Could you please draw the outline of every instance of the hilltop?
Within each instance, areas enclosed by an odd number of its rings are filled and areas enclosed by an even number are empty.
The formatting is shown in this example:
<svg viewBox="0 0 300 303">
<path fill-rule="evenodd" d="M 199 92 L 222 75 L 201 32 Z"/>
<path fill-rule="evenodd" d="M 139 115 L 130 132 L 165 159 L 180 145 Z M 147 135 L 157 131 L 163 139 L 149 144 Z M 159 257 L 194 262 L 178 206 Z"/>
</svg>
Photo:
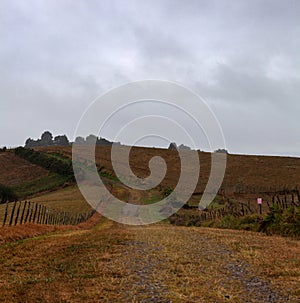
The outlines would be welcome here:
<svg viewBox="0 0 300 303">
<path fill-rule="evenodd" d="M 227 164 L 225 176 L 220 192 L 224 193 L 226 196 L 247 194 L 254 193 L 273 193 L 287 190 L 291 190 L 300 187 L 300 158 L 273 156 L 241 155 L 227 154 Z M 175 188 L 180 174 L 180 159 L 177 151 L 157 148 L 133 147 L 130 154 L 130 164 L 132 169 L 135 174 L 141 177 L 146 177 L 150 173 L 148 165 L 150 159 L 155 156 L 160 156 L 166 161 L 167 167 L 167 173 L 161 185 L 165 187 Z M 211 153 L 205 152 L 198 152 L 201 166 L 199 180 L 195 194 L 202 194 L 209 176 L 210 170 Z M 110 158 L 110 152 L 111 148 L 108 146 L 96 146 L 96 160 L 97 166 L 102 167 L 109 173 L 113 175 L 113 170 Z M 48 153 L 57 153 L 71 159 L 72 155 L 72 146 L 67 146 L 61 147 L 52 146 L 48 147 L 39 147 L 34 149 L 40 151 L 44 151 Z"/>
</svg>

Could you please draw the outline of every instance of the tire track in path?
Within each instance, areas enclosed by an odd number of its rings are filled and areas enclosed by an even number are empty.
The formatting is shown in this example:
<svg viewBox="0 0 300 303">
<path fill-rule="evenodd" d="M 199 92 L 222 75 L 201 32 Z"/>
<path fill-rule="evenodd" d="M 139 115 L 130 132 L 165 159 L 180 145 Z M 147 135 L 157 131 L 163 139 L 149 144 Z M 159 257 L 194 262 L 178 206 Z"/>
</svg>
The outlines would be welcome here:
<svg viewBox="0 0 300 303">
<path fill-rule="evenodd" d="M 141 302 L 145 303 L 158 302 L 166 303 L 185 302 L 214 302 L 218 303 L 229 302 L 254 303 L 258 302 L 269 303 L 275 303 L 292 302 L 288 298 L 272 288 L 270 282 L 257 276 L 256 272 L 247 262 L 237 259 L 233 251 L 208 232 L 207 235 L 199 233 L 197 229 L 159 225 L 155 226 L 128 228 L 134 236 L 134 240 L 126 242 L 124 256 L 127 260 L 126 267 L 134 279 L 134 283 L 126 286 L 125 297 L 132 298 L 132 302 Z"/>
</svg>

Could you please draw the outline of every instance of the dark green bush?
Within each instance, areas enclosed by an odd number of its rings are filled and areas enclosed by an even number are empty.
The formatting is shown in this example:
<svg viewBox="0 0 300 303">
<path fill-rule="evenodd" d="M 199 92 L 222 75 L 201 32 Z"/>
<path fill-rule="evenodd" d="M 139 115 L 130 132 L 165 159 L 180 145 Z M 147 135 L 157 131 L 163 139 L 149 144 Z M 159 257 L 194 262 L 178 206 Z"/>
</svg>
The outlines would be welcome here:
<svg viewBox="0 0 300 303">
<path fill-rule="evenodd" d="M 245 216 L 236 216 L 228 214 L 218 220 L 200 221 L 200 217 L 198 213 L 193 210 L 180 211 L 169 218 L 169 222 L 174 225 L 193 226 L 213 227 L 229 229 L 234 229 L 264 232 L 269 235 L 275 234 L 292 237 L 300 237 L 300 209 L 293 207 L 286 209 L 282 209 L 277 205 L 272 206 L 267 214 L 263 216 L 258 214 L 254 214 Z"/>
<path fill-rule="evenodd" d="M 260 227 L 260 231 L 262 231 L 268 234 L 277 234 L 285 236 L 296 236 L 296 237 L 300 236 L 300 213 L 299 209 L 293 207 L 286 209 L 282 209 L 275 205 L 270 208 L 268 213 L 265 217 Z"/>
<path fill-rule="evenodd" d="M 7 201 L 11 201 L 10 202 L 18 200 L 18 196 L 17 195 L 11 187 L 0 184 L 0 203 L 6 203 Z"/>
</svg>

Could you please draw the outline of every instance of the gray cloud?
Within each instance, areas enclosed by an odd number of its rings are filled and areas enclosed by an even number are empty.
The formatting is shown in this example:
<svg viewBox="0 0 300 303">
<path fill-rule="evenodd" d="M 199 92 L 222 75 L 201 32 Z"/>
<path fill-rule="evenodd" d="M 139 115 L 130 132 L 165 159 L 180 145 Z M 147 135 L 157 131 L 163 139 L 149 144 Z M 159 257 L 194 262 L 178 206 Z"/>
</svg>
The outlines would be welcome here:
<svg viewBox="0 0 300 303">
<path fill-rule="evenodd" d="M 202 96 L 213 109 L 222 124 L 228 148 L 231 152 L 244 153 L 300 155 L 300 143 L 298 131 L 300 126 L 299 114 L 300 60 L 300 28 L 299 23 L 300 1 L 180 1 L 66 1 L 5 1 L 0 2 L 0 107 L 1 145 L 13 146 L 22 144 L 27 137 L 38 137 L 45 128 L 72 137 L 81 114 L 93 99 L 105 91 L 128 81 L 153 78 L 175 81 L 192 89 Z M 176 113 L 174 119 L 180 120 L 180 115 Z"/>
</svg>

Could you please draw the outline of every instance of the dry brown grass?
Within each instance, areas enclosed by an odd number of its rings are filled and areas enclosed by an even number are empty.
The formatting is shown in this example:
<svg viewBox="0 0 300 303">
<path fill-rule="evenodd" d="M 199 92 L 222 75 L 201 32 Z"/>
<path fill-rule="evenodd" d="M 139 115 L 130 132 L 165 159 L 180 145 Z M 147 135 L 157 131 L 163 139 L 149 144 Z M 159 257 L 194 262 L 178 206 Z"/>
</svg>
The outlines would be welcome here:
<svg viewBox="0 0 300 303">
<path fill-rule="evenodd" d="M 258 275 L 269 279 L 275 288 L 281 289 L 284 293 L 289 294 L 291 298 L 291 302 L 300 302 L 300 241 L 288 238 L 277 236 L 269 236 L 253 232 L 228 230 L 211 229 L 209 233 L 219 241 L 232 249 L 235 253 L 236 258 L 248 261 L 255 268 Z M 203 232 L 203 229 L 198 230 Z"/>
<path fill-rule="evenodd" d="M 87 221 L 74 226 L 74 225 L 57 226 L 53 225 L 42 225 L 30 223 L 22 224 L 24 225 L 8 226 L 0 227 L 0 243 L 12 242 L 24 239 L 31 238 L 46 234 L 53 232 L 62 231 L 78 230 L 92 228 L 102 220 L 102 217 L 97 213 L 87 220 Z"/>
<path fill-rule="evenodd" d="M 112 260 L 117 260 L 122 250 L 121 242 L 127 238 L 126 233 L 115 229 L 106 229 L 112 225 L 100 223 L 95 230 L 85 229 L 78 231 L 65 231 L 25 241 L 5 244 L 0 246 L 1 259 L 0 286 L 1 295 L 0 302 L 100 302 L 119 302 L 114 300 L 121 289 L 120 283 L 122 270 L 125 266 L 116 261 L 108 268 L 107 264 Z"/>
<path fill-rule="evenodd" d="M 87 203 L 76 185 L 74 185 L 65 188 L 48 193 L 40 195 L 29 200 L 38 203 L 44 205 L 48 208 L 64 211 L 72 212 L 77 213 L 82 213 L 91 210 L 91 206 Z"/>
<path fill-rule="evenodd" d="M 228 302 L 239 303 L 250 302 L 268 302 L 262 298 L 272 289 L 275 293 L 286 292 L 290 297 L 284 301 L 280 299 L 271 302 L 299 302 L 299 285 L 300 243 L 278 237 L 267 237 L 259 234 L 239 231 L 176 227 L 165 225 L 157 225 L 146 227 L 125 227 L 102 218 L 100 223 L 91 229 L 87 227 L 79 230 L 62 230 L 37 238 L 0 245 L 1 263 L 0 280 L 1 302 L 124 302 L 171 302 L 175 303 Z M 270 286 L 245 287 L 245 283 L 250 276 L 258 276 L 260 282 L 271 280 Z M 236 277 L 228 265 L 233 265 L 239 269 L 240 264 L 249 264 L 248 272 Z"/>
<path fill-rule="evenodd" d="M 18 157 L 13 154 L 13 152 L 8 151 L 0 154 L 0 183 L 6 185 L 12 186 L 21 184 L 25 182 L 31 181 L 36 179 L 47 175 L 48 171 L 43 168 L 36 165 L 30 163 L 30 162 Z"/>
<path fill-rule="evenodd" d="M 233 155 L 229 154 L 227 160 L 227 165 L 225 177 L 222 186 L 227 196 L 237 197 L 241 200 L 247 201 L 248 199 L 256 200 L 257 194 L 251 194 L 250 191 L 254 190 L 254 192 L 259 191 L 260 189 L 273 191 L 285 188 L 293 189 L 299 184 L 300 166 L 300 158 L 269 156 L 261 156 Z M 180 172 L 180 160 L 177 152 L 172 150 L 135 147 L 131 149 L 130 162 L 132 169 L 138 176 L 143 177 L 147 176 L 150 172 L 148 166 L 149 160 L 154 156 L 160 156 L 164 158 L 167 164 L 167 174 L 161 185 L 165 187 L 173 187 L 177 184 Z M 195 192 L 201 193 L 206 186 L 210 171 L 210 163 L 211 153 L 200 152 L 199 155 L 201 167 L 200 172 L 199 181 Z M 99 167 L 104 166 L 106 171 L 113 173 L 110 157 L 110 147 L 96 147 L 96 161 Z M 50 152 L 60 153 L 67 157 L 72 158 L 72 147 L 45 147 L 38 149 Z M 237 187 L 246 190 L 246 194 L 236 194 Z M 84 146 L 81 151 L 84 153 Z"/>
<path fill-rule="evenodd" d="M 267 292 L 272 290 L 278 294 L 276 302 L 286 302 L 281 299 L 279 294 L 282 293 L 282 297 L 289 297 L 291 302 L 298 302 L 299 298 L 300 243 L 280 238 L 277 253 L 273 253 L 272 238 L 265 238 L 255 233 L 250 234 L 246 243 L 243 239 L 247 234 L 240 232 L 199 228 L 191 228 L 160 226 L 145 228 L 129 228 L 134 233 L 135 239 L 157 249 L 145 258 L 154 264 L 152 268 L 152 274 L 148 277 L 151 283 L 162 281 L 166 285 L 169 292 L 167 298 L 173 302 L 266 302 Z M 258 289 L 248 288 L 245 284 L 252 279 L 261 279 L 259 283 L 267 283 L 270 279 L 272 283 L 268 288 Z M 285 266 L 285 273 L 289 272 L 289 278 L 285 275 L 275 277 L 270 271 L 273 266 L 271 258 L 276 258 L 278 269 Z M 236 272 L 229 268 L 238 268 L 248 263 L 252 265 L 247 272 L 235 277 Z M 286 256 L 293 251 L 288 260 L 279 252 L 286 251 Z M 134 257 L 138 258 L 143 253 L 140 248 Z M 252 255 L 244 253 L 250 250 Z M 258 255 L 260 261 L 256 262 Z M 225 297 L 229 296 L 230 300 Z"/>
</svg>

